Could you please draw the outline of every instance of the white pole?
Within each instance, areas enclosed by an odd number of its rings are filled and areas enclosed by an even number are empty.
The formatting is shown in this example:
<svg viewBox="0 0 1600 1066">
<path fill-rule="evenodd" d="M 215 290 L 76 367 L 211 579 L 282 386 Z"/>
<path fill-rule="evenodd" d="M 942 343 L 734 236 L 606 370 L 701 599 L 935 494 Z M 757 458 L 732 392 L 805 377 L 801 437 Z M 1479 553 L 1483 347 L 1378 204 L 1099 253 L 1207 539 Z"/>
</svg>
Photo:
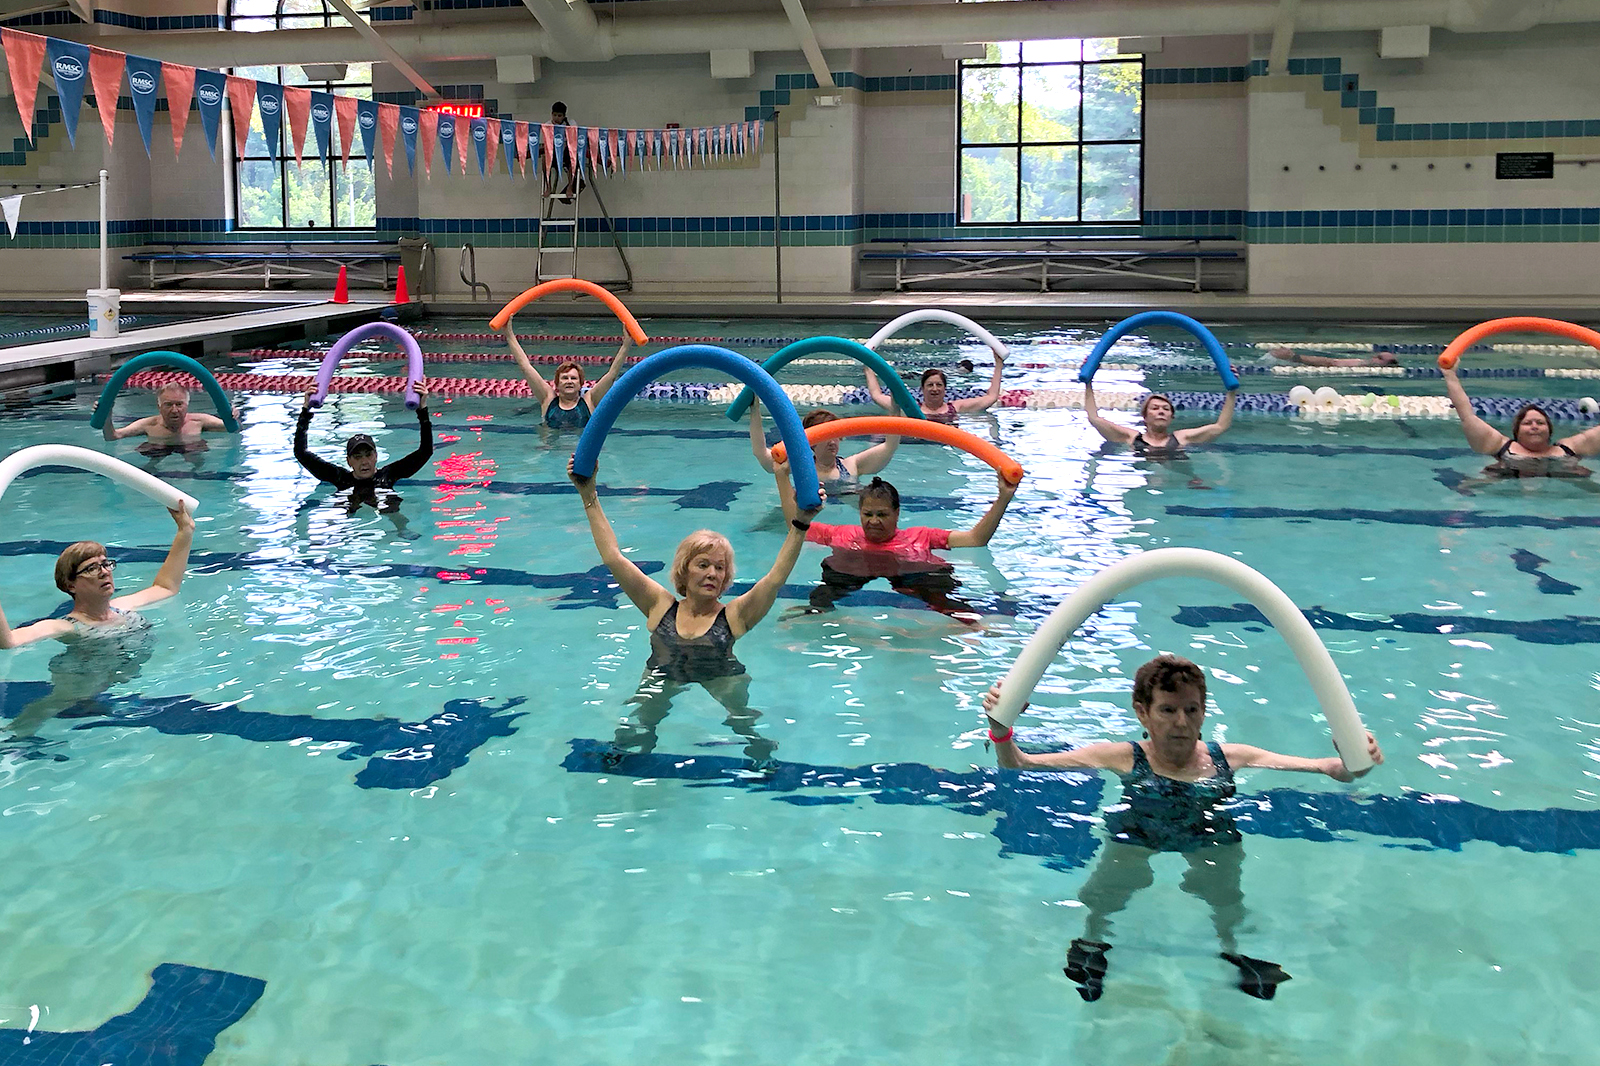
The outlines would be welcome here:
<svg viewBox="0 0 1600 1066">
<path fill-rule="evenodd" d="M 101 169 L 99 173 L 99 226 L 100 234 L 99 279 L 99 288 L 103 290 L 108 289 L 108 253 L 107 170 Z"/>
</svg>

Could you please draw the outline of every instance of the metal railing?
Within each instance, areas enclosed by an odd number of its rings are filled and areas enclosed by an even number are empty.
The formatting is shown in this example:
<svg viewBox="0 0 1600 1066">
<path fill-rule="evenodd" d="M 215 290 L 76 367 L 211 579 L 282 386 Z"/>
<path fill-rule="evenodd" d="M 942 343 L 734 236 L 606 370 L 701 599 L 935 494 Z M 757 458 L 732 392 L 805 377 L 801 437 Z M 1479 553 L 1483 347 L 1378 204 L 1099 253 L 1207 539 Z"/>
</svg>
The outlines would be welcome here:
<svg viewBox="0 0 1600 1066">
<path fill-rule="evenodd" d="M 464 243 L 461 248 L 460 260 L 458 270 L 461 279 L 471 290 L 473 303 L 477 298 L 477 289 L 481 287 L 484 291 L 486 300 L 493 302 L 492 293 L 488 284 L 477 281 L 476 272 L 475 247 L 470 243 Z"/>
</svg>

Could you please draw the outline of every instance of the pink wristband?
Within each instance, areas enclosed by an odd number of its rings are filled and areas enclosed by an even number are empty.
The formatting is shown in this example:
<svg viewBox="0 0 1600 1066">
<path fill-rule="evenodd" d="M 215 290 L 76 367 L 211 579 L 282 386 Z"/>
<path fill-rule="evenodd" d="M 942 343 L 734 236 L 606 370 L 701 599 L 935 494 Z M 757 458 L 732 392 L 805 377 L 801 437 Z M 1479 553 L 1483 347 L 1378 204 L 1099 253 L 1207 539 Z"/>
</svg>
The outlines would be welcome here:
<svg viewBox="0 0 1600 1066">
<path fill-rule="evenodd" d="M 1013 737 L 1014 733 L 1014 726 L 1007 729 L 1006 733 L 1002 736 L 997 736 L 991 728 L 988 732 L 988 736 L 991 741 L 995 743 L 1002 743 L 1010 741 Z"/>
</svg>

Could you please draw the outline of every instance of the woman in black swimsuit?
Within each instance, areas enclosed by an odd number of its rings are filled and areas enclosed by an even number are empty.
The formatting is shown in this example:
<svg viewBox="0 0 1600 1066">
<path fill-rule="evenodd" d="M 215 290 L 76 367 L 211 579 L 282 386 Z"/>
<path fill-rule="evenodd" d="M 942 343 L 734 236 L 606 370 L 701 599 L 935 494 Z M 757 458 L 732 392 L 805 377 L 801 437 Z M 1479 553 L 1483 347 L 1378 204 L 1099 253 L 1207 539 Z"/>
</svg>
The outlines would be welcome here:
<svg viewBox="0 0 1600 1066">
<path fill-rule="evenodd" d="M 952 423 L 958 415 L 983 412 L 1000 400 L 1004 365 L 1003 359 L 996 354 L 994 368 L 989 386 L 984 395 L 955 400 L 947 399 L 947 380 L 944 371 L 933 367 L 923 372 L 920 383 L 920 403 L 924 417 Z M 869 396 L 879 406 L 892 413 L 897 409 L 892 396 L 884 391 L 872 370 L 867 368 L 865 375 Z"/>
<path fill-rule="evenodd" d="M 1581 457 L 1600 454 L 1600 426 L 1551 442 L 1552 421 L 1546 411 L 1536 404 L 1525 405 L 1513 416 L 1510 438 L 1496 430 L 1476 414 L 1453 366 L 1441 371 L 1449 397 L 1454 406 L 1469 444 L 1476 453 L 1494 456 L 1494 460 L 1483 473 L 1494 478 L 1549 477 L 1581 478 L 1590 476 L 1593 472 L 1576 461 Z"/>
<path fill-rule="evenodd" d="M 585 392 L 585 377 L 582 367 L 574 361 L 563 361 L 555 371 L 553 385 L 542 377 L 532 363 L 517 339 L 514 323 L 508 320 L 503 333 L 507 345 L 534 398 L 540 405 L 542 422 L 551 429 L 566 430 L 581 430 L 586 426 L 594 410 L 624 370 L 633 344 L 631 337 L 624 335 L 622 343 L 605 373 Z"/>
<path fill-rule="evenodd" d="M 754 729 L 759 712 L 748 707 L 749 679 L 731 646 L 767 614 L 798 559 L 814 509 L 804 512 L 790 524 L 788 535 L 769 573 L 725 606 L 720 600 L 734 579 L 734 552 L 726 537 L 709 530 L 697 530 L 679 543 L 669 572 L 673 591 L 651 579 L 621 551 L 615 534 L 600 505 L 595 478 L 575 475 L 569 460 L 568 473 L 580 494 L 593 538 L 602 559 L 626 595 L 645 616 L 652 650 L 638 692 L 629 700 L 636 710 L 618 729 L 608 762 L 615 763 L 631 751 L 647 753 L 654 749 L 657 725 L 667 714 L 674 697 L 690 684 L 700 683 L 729 712 L 725 723 L 747 740 L 745 752 L 758 769 L 769 769 L 775 744 Z M 776 477 L 788 478 L 788 463 L 776 464 Z"/>
<path fill-rule="evenodd" d="M 1085 383 L 1084 407 L 1087 420 L 1106 441 L 1129 444 L 1136 457 L 1155 460 L 1187 459 L 1186 446 L 1212 441 L 1230 428 L 1237 394 L 1230 390 L 1216 422 L 1174 431 L 1171 426 L 1175 411 L 1172 401 L 1164 395 L 1153 393 L 1143 401 L 1139 412 L 1145 423 L 1143 431 L 1114 423 L 1101 416 L 1098 410 L 1091 382 Z"/>
</svg>

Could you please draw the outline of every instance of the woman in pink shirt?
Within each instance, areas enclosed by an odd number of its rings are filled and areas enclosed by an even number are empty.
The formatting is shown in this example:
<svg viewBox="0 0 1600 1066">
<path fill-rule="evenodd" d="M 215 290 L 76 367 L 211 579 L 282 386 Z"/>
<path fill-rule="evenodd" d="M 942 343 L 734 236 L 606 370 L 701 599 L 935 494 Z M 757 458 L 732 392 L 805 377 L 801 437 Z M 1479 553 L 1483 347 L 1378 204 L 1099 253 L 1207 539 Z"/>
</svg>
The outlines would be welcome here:
<svg viewBox="0 0 1600 1066">
<path fill-rule="evenodd" d="M 834 603 L 879 577 L 887 578 L 894 591 L 921 599 L 940 612 L 967 620 L 980 612 L 949 595 L 959 587 L 950 564 L 933 552 L 950 548 L 987 546 L 1018 487 L 998 477 L 998 498 L 978 523 L 968 530 L 956 531 L 920 526 L 901 527 L 899 493 L 891 483 L 875 477 L 858 490 L 860 525 L 835 525 L 803 521 L 796 510 L 792 486 L 780 477 L 777 482 L 785 516 L 805 531 L 807 541 L 832 547 L 835 552 L 822 563 L 822 583 L 811 592 L 808 614 L 832 610 Z"/>
</svg>

